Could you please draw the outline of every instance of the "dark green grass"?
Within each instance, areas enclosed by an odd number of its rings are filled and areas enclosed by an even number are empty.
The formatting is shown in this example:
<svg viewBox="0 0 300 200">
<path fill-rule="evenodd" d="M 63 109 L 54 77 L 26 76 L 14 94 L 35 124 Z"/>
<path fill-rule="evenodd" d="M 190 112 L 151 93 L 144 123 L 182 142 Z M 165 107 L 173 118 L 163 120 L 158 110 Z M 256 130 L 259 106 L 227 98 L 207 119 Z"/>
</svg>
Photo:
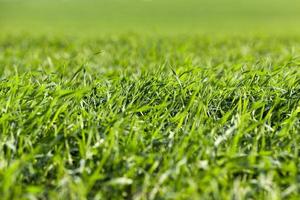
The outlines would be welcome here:
<svg viewBox="0 0 300 200">
<path fill-rule="evenodd" d="M 199 36 L 149 37 L 138 35 L 121 35 L 86 39 L 59 36 L 34 37 L 30 36 L 4 37 L 0 38 L 0 189 L 1 199 L 201 199 L 280 199 L 285 198 L 298 199 L 300 188 L 299 156 L 300 128 L 300 57 L 300 38 L 251 36 L 240 37 L 232 36 L 217 37 Z"/>
</svg>

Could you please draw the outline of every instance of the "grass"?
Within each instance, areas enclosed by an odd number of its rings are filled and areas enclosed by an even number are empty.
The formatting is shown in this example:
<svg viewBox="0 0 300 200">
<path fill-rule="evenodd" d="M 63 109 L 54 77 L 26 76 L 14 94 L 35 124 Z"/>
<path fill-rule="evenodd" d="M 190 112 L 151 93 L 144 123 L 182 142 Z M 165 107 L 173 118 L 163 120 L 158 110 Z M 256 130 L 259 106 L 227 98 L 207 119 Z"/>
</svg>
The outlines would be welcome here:
<svg viewBox="0 0 300 200">
<path fill-rule="evenodd" d="M 292 32 L 300 34 L 300 4 L 298 0 L 254 0 L 250 1 L 230 0 L 171 0 L 74 0 L 70 1 L 66 0 L 29 0 L 25 1 L 17 0 L 0 0 L 0 22 L 1 30 L 0 34 L 7 31 L 10 34 L 16 30 L 28 32 L 31 34 L 40 32 L 48 34 L 53 32 L 60 33 L 78 34 L 109 33 L 113 34 L 131 31 L 145 33 L 145 32 L 156 33 L 188 33 L 225 32 L 250 32 L 257 31 L 264 32 L 268 31 L 273 35 L 277 32 L 286 34 Z"/>
<path fill-rule="evenodd" d="M 300 104 L 300 37 L 228 36 L 216 37 L 204 35 L 158 36 L 149 37 L 138 34 L 119 35 L 91 38 L 20 35 L 22 36 L 2 36 L 0 40 L 0 108 L 0 193 L 2 199 L 197 199 L 298 199 L 300 188 L 299 180 Z"/>
<path fill-rule="evenodd" d="M 264 0 L 260 1 L 212 0 L 163 0 L 157 1 L 123 0 L 21 1 L 0 0 L 0 199 L 129 199 L 138 200 L 151 199 L 300 199 L 300 193 L 300 35 L 300 3 L 295 0 Z"/>
</svg>

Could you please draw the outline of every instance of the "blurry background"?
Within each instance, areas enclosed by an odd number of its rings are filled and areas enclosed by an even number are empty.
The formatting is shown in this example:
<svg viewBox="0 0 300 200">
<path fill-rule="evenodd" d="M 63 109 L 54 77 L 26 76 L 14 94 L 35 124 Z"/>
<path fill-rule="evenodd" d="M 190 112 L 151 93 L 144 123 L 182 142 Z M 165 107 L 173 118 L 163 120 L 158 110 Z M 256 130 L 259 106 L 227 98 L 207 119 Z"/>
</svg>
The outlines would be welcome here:
<svg viewBox="0 0 300 200">
<path fill-rule="evenodd" d="M 47 33 L 51 32 L 76 33 L 95 33 L 126 32 L 130 31 L 135 32 L 148 32 L 152 33 L 163 32 L 171 33 L 194 32 L 260 32 L 272 33 L 273 32 L 295 33 L 299 32 L 300 18 L 300 1 L 294 0 L 50 0 L 0 0 L 0 27 L 1 33 L 24 32 Z"/>
</svg>

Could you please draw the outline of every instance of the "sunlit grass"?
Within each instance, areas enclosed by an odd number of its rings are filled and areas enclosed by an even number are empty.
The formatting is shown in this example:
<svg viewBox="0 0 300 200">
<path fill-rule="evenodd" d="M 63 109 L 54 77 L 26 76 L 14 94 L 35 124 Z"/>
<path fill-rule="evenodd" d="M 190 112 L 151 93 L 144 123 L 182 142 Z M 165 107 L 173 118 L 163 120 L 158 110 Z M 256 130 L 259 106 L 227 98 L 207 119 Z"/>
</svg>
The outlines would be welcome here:
<svg viewBox="0 0 300 200">
<path fill-rule="evenodd" d="M 2 37 L 0 41 L 0 189 L 1 199 L 121 199 L 125 198 L 132 199 L 262 199 L 299 198 L 300 82 L 299 57 L 300 39 L 289 37 L 274 38 L 257 36 L 232 37 L 188 36 L 158 36 L 124 35 L 86 39 L 67 37 L 36 37 L 28 36 Z"/>
</svg>

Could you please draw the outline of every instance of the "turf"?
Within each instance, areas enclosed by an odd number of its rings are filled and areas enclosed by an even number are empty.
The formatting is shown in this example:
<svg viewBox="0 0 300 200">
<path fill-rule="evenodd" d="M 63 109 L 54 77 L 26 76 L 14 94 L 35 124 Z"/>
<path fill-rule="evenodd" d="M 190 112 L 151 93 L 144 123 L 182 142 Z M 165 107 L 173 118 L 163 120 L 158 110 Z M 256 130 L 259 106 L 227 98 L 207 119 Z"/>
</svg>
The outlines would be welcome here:
<svg viewBox="0 0 300 200">
<path fill-rule="evenodd" d="M 143 35 L 145 32 L 156 33 L 174 33 L 222 32 L 239 32 L 244 33 L 256 31 L 269 32 L 274 36 L 274 32 L 285 33 L 283 34 L 294 32 L 300 33 L 300 4 L 298 0 L 253 0 L 249 1 L 235 0 L 124 0 L 28 0 L 24 1 L 20 0 L 0 0 L 0 22 L 1 32 L 19 30 L 27 32 L 31 34 L 39 32 L 47 33 L 52 32 L 62 32 L 72 34 L 100 33 L 107 32 L 114 34 L 121 32 L 128 31 L 141 32 Z"/>
<path fill-rule="evenodd" d="M 135 200 L 192 199 L 300 199 L 300 22 L 300 3 L 296 0 L 254 0 L 250 1 L 228 0 L 149 0 L 72 0 L 14 1 L 0 0 L 0 199 L 131 199 Z"/>
<path fill-rule="evenodd" d="M 300 38 L 294 37 L 233 36 L 211 37 L 206 35 L 162 36 L 150 37 L 139 35 L 122 35 L 91 38 L 36 36 L 8 36 L 0 38 L 0 107 L 0 193 L 2 199 L 197 199 L 299 199 L 299 187 L 300 97 Z"/>
</svg>

